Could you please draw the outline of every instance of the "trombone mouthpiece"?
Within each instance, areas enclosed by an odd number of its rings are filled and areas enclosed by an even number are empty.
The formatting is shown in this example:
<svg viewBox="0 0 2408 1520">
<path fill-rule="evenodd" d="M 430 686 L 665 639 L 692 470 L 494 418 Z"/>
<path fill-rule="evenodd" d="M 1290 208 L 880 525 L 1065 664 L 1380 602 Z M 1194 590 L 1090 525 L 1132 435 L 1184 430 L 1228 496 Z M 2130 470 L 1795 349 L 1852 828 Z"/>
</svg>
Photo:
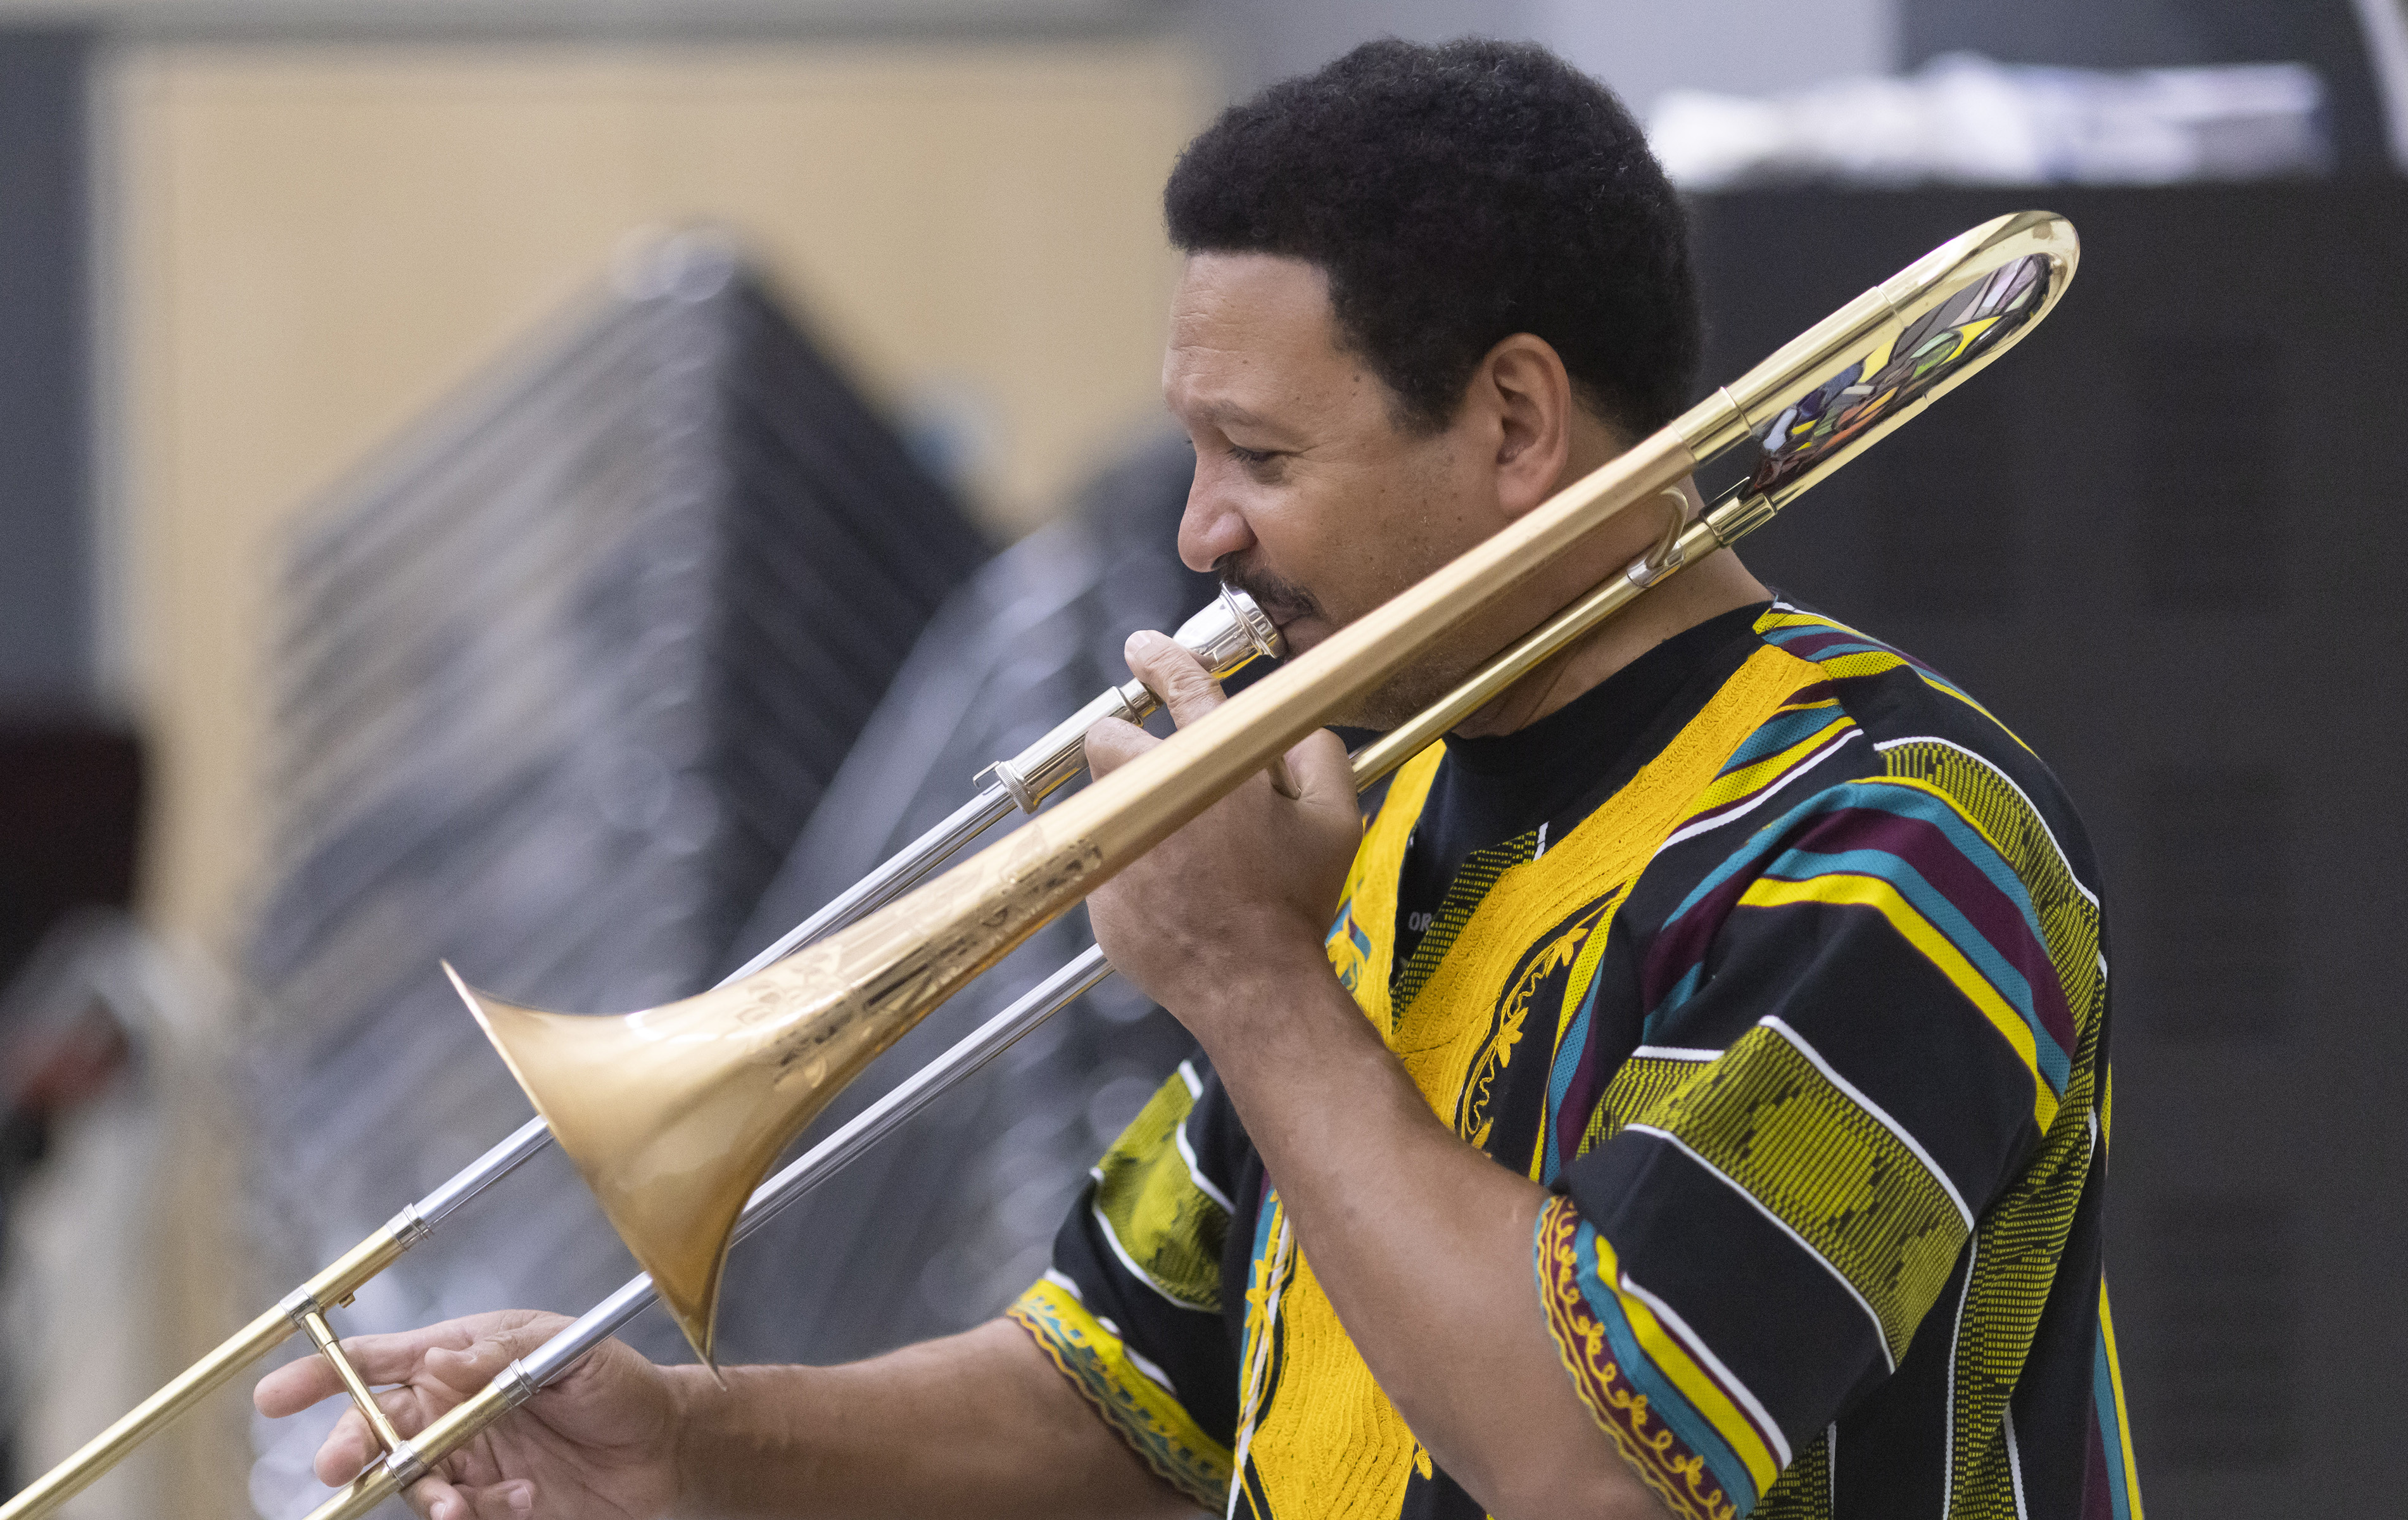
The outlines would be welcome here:
<svg viewBox="0 0 2408 1520">
<path fill-rule="evenodd" d="M 1235 587 L 1224 584 L 1216 600 L 1183 623 L 1174 636 L 1176 641 L 1197 655 L 1219 680 L 1234 672 L 1259 655 L 1278 659 L 1286 653 L 1283 635 L 1250 595 Z"/>
</svg>

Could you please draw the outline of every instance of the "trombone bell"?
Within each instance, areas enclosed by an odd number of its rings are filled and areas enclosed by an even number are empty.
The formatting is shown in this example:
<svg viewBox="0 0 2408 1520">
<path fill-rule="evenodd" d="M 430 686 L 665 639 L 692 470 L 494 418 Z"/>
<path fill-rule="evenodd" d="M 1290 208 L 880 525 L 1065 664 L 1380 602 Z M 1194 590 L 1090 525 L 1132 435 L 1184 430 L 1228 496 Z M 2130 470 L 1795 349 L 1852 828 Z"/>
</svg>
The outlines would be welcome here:
<svg viewBox="0 0 2408 1520">
<path fill-rule="evenodd" d="M 745 1005 L 701 998 L 618 1018 L 566 1015 L 517 1007 L 470 988 L 447 963 L 444 969 L 654 1285 L 700 1360 L 715 1368 L 715 1305 L 732 1230 L 753 1186 L 784 1147 L 877 1053 L 844 1036 L 841 1006 L 824 1011 L 816 1051 L 797 1061 L 781 1062 L 745 1039 Z"/>
</svg>

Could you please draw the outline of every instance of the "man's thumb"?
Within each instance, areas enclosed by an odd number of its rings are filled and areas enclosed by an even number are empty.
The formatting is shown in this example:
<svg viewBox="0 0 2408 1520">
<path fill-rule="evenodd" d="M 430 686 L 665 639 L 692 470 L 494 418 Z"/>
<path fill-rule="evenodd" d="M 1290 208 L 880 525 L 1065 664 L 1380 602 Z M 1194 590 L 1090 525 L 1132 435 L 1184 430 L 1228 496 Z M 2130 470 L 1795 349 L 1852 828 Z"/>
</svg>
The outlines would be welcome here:
<svg viewBox="0 0 2408 1520">
<path fill-rule="evenodd" d="M 1315 806 L 1342 806 L 1351 812 L 1355 810 L 1355 790 L 1351 764 L 1342 740 L 1333 731 L 1319 728 L 1291 748 L 1284 757 L 1288 772 L 1295 783 L 1299 799 Z"/>
</svg>

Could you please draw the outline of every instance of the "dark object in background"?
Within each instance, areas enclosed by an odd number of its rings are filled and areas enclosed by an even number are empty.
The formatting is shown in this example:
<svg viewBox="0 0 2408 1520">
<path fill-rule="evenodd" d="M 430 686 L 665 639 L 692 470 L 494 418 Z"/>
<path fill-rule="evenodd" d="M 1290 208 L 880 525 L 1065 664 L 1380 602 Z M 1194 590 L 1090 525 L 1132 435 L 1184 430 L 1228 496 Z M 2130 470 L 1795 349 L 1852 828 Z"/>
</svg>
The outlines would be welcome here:
<svg viewBox="0 0 2408 1520">
<path fill-rule="evenodd" d="M 77 959 L 98 928 L 84 922 L 85 915 L 113 920 L 108 911 L 83 909 L 68 914 L 0 996 L 0 1260 L 5 1260 L 8 1227 L 19 1187 L 50 1153 L 53 1126 L 73 1110 L 100 1096 L 134 1058 L 133 1038 L 104 999 L 86 996 L 54 997 L 46 982 L 50 967 Z M 35 1395 L 21 1366 L 14 1361 L 0 1365 L 0 1492 L 14 1493 L 22 1484 L 18 1457 L 26 1401 Z"/>
<path fill-rule="evenodd" d="M 86 717 L 21 715 L 0 717 L 0 986 L 13 978 L 51 926 L 75 907 L 126 908 L 132 900 L 143 797 L 142 755 L 130 730 Z"/>
<path fill-rule="evenodd" d="M 2081 276 L 2044 331 L 1806 498 L 1742 550 L 1760 578 L 1917 654 L 1959 681 L 2056 767 L 2083 813 L 2103 866 L 2115 1014 L 2108 1269 L 2143 1493 L 2163 1513 L 2273 1520 L 2300 1511 L 2371 1514 L 2397 1509 L 2392 1412 L 2408 1403 L 2408 1323 L 2396 1291 L 2408 1229 L 2393 1199 L 2408 1134 L 2395 1077 L 2408 1063 L 2408 1023 L 2399 1016 L 2408 893 L 2397 867 L 2408 805 L 2386 767 L 2408 741 L 2395 622 L 2408 551 L 2395 452 L 2408 340 L 2408 184 L 2367 179 L 2355 184 L 2105 192 L 1734 194 L 1699 203 L 1699 257 L 1713 332 L 1706 378 L 1724 380 L 1907 259 L 1979 221 L 2037 202 L 2071 217 L 2085 243 Z"/>
<path fill-rule="evenodd" d="M 92 36 L 72 30 L 0 28 L 0 700 L 79 701 L 93 677 L 88 262 L 90 242 L 87 65 L 94 49 Z"/>
<path fill-rule="evenodd" d="M 92 719 L 21 714 L 0 719 L 0 993 L 15 985 L 46 939 L 81 912 L 129 906 L 135 881 L 143 798 L 142 755 L 133 733 Z M 111 1023 L 85 1018 L 31 1020 L 26 1006 L 0 996 L 0 1242 L 4 1242 L 8 1199 L 23 1172 L 42 1159 L 53 1116 L 93 1096 L 126 1057 L 124 1035 Z M 12 1432 L 0 1431 L 0 1491 L 15 1491 Z"/>
<path fill-rule="evenodd" d="M 438 959 L 510 1001 L 581 1011 L 625 1012 L 702 989 L 933 610 L 989 552 L 981 536 L 730 252 L 707 236 L 685 235 L 632 265 L 617 293 L 424 423 L 320 515 L 290 560 L 280 667 L 273 882 L 245 968 L 263 1010 L 253 1058 L 262 1198 L 279 1213 L 265 1263 L 295 1281 L 527 1120 L 529 1105 L 439 971 Z M 627 1259 L 571 1168 L 551 1152 L 453 1219 L 341 1319 L 344 1334 L 515 1304 L 582 1310 L 630 1274 Z M 301 1497 L 313 1429 L 276 1427 L 253 1491 Z"/>
<path fill-rule="evenodd" d="M 2325 80 L 2337 172 L 2349 177 L 2396 173 L 2388 151 L 2383 104 L 2362 26 L 2347 0 L 1903 0 L 1899 13 L 1901 66 L 1914 69 L 1937 55 L 1967 49 L 2005 63 L 2117 69 L 2299 61 L 2315 68 Z"/>
<path fill-rule="evenodd" d="M 92 967 L 140 934 L 130 918 L 116 910 L 86 906 L 66 912 L 0 992 L 0 1223 L 5 1223 L 8 1199 L 24 1173 L 43 1161 L 53 1121 L 100 1095 L 135 1057 L 136 1031 L 90 973 Z"/>
</svg>

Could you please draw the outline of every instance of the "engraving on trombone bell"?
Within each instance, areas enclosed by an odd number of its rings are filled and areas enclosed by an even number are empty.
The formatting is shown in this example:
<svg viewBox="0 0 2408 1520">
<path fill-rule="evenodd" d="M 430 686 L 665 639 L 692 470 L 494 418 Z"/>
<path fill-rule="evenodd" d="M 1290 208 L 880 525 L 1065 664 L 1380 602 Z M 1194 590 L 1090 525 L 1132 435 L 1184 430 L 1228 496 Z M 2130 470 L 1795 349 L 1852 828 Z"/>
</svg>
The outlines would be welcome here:
<svg viewBox="0 0 2408 1520">
<path fill-rule="evenodd" d="M 1103 865 L 1103 852 L 1089 839 L 1057 841 L 1032 825 L 985 856 L 857 926 L 783 963 L 779 975 L 760 977 L 738 1019 L 753 1027 L 782 1020 L 765 1041 L 758 1056 L 776 1069 L 775 1083 L 815 1084 L 875 1057 L 964 982 L 988 968 L 1030 933 L 1083 894 L 1083 885 Z"/>
<path fill-rule="evenodd" d="M 777 983 L 785 980 L 762 978 L 749 985 L 747 997 L 731 1017 L 737 1024 L 749 1027 L 773 1023 L 786 1011 L 784 993 L 788 990 Z"/>
</svg>

